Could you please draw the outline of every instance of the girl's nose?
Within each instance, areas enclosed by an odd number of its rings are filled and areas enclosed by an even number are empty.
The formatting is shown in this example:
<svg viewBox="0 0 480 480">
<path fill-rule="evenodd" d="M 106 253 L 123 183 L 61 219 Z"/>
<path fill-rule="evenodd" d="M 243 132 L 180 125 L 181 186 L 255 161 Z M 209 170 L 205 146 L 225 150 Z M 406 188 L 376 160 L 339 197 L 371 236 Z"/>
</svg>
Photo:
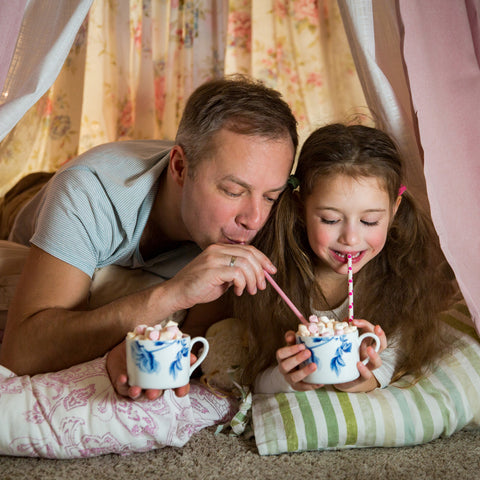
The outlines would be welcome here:
<svg viewBox="0 0 480 480">
<path fill-rule="evenodd" d="M 345 226 L 342 230 L 341 235 L 339 240 L 342 244 L 350 246 L 356 245 L 358 243 L 359 237 L 357 229 L 353 226 L 349 225 L 345 225 Z"/>
</svg>

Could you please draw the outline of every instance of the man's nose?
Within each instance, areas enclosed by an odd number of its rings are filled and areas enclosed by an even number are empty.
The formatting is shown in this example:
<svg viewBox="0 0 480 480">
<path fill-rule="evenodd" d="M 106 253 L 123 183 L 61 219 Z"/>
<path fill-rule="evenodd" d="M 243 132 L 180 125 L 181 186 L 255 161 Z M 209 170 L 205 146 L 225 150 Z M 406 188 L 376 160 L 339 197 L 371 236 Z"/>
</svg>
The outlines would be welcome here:
<svg viewBox="0 0 480 480">
<path fill-rule="evenodd" d="M 236 220 L 237 224 L 239 224 L 243 227 L 248 230 L 258 230 L 262 227 L 265 222 L 269 212 L 269 209 L 267 210 L 262 200 L 253 198 L 250 198 L 243 202 L 240 212 L 237 215 Z"/>
</svg>

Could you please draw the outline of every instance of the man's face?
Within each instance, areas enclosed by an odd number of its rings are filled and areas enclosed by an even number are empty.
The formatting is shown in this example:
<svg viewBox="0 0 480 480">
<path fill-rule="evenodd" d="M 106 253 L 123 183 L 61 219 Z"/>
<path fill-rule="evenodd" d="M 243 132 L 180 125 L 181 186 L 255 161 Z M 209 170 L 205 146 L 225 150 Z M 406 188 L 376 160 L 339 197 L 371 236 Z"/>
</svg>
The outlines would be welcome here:
<svg viewBox="0 0 480 480">
<path fill-rule="evenodd" d="M 181 215 L 185 226 L 191 239 L 203 249 L 213 243 L 250 243 L 258 231 L 265 223 L 273 205 L 284 188 L 292 166 L 294 154 L 293 145 L 289 137 L 275 141 L 264 138 L 237 134 L 227 130 L 221 130 L 216 136 L 216 147 L 210 158 L 202 160 L 195 168 L 194 175 L 186 175 L 182 193 Z"/>
</svg>

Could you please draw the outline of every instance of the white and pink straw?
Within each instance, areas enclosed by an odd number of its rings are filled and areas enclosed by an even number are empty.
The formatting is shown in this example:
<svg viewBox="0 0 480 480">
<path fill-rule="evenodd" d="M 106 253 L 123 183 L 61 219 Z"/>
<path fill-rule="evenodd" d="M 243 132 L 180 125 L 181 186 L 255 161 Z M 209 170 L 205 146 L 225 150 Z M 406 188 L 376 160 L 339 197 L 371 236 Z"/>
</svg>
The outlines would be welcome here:
<svg viewBox="0 0 480 480">
<path fill-rule="evenodd" d="M 348 318 L 349 322 L 353 321 L 354 317 L 353 298 L 353 274 L 352 259 L 352 255 L 348 253 L 347 257 L 348 273 Z"/>
</svg>

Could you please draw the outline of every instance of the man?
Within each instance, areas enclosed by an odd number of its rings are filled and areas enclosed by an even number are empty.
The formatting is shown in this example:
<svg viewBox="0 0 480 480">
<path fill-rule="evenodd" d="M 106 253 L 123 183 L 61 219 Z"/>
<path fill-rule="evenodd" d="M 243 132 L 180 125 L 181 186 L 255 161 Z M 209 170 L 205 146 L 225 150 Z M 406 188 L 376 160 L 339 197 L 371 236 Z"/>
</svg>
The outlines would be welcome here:
<svg viewBox="0 0 480 480">
<path fill-rule="evenodd" d="M 208 82 L 197 89 L 188 100 L 174 143 L 155 141 L 118 142 L 97 147 L 64 166 L 18 214 L 9 240 L 32 245 L 9 312 L 0 358 L 0 363 L 20 375 L 59 370 L 100 356 L 122 342 L 127 332 L 139 324 L 153 325 L 175 312 L 216 300 L 232 285 L 237 296 L 245 290 L 252 294 L 266 286 L 263 268 L 274 274 L 275 268 L 262 253 L 248 245 L 265 222 L 289 175 L 298 141 L 294 116 L 278 92 L 245 78 L 233 77 Z M 94 270 L 110 264 L 152 269 L 167 280 L 146 290 L 120 298 L 110 304 L 91 310 L 85 309 Z M 136 398 L 140 390 L 127 388 L 121 346 L 108 356 L 107 364 L 112 381 L 119 392 Z"/>
</svg>

